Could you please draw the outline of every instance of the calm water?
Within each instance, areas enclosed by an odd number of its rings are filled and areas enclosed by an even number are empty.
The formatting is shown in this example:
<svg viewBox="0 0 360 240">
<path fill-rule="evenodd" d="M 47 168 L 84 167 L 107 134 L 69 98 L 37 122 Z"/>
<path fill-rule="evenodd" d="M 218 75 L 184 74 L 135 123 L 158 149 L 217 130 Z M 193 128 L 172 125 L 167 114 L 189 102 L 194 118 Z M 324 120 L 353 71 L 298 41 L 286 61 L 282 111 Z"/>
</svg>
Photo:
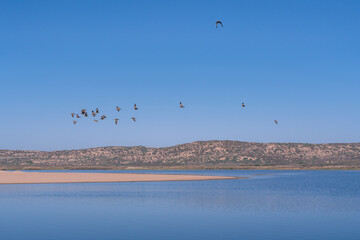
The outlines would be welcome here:
<svg viewBox="0 0 360 240">
<path fill-rule="evenodd" d="M 144 172 L 242 176 L 249 176 L 249 179 L 206 181 L 126 183 L 40 184 L 18 185 L 0 185 L 0 238 L 5 240 L 16 239 L 72 239 L 76 240 L 87 239 L 105 240 L 110 239 L 204 239 L 208 240 L 215 239 L 303 239 L 360 239 L 360 171 L 295 171 L 223 170 L 218 171 L 204 170 L 202 171 L 125 171 L 129 172 Z M 275 174 L 273 175 L 252 175 L 254 174 Z"/>
</svg>

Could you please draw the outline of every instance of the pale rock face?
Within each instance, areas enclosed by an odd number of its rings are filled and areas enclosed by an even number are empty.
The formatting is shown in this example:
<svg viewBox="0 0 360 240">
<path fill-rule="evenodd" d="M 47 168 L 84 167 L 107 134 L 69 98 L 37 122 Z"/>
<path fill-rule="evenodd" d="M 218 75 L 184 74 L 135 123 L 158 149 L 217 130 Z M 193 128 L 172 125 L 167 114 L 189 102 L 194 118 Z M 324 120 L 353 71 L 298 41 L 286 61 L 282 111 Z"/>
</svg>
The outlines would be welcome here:
<svg viewBox="0 0 360 240">
<path fill-rule="evenodd" d="M 252 166 L 277 166 L 281 165 L 292 166 L 343 166 L 360 167 L 360 143 L 346 144 L 313 144 L 291 143 L 255 143 L 232 141 L 202 141 L 161 148 L 147 148 L 142 146 L 128 147 L 105 147 L 77 150 L 45 152 L 43 151 L 22 151 L 0 150 L 0 167 L 5 168 L 26 168 L 33 167 L 46 168 L 57 167 L 61 168 L 66 167 L 119 167 L 140 166 L 144 167 L 161 166 L 197 166 L 201 167 Z"/>
</svg>

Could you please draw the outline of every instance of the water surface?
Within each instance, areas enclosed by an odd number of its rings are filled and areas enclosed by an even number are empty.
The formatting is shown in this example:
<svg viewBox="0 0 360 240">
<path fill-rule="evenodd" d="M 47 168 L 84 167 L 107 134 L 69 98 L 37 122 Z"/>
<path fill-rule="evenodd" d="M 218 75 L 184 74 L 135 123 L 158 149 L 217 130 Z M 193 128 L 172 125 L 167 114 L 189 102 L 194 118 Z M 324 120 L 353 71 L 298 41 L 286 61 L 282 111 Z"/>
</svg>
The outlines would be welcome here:
<svg viewBox="0 0 360 240">
<path fill-rule="evenodd" d="M 0 185 L 0 228 L 1 239 L 78 239 L 157 239 L 271 239 L 360 239 L 360 171 L 281 171 L 259 170 L 187 170 L 185 171 L 85 171 L 89 172 L 125 172 L 177 174 L 195 174 L 229 176 L 246 176 L 251 178 L 230 180 L 163 182 L 103 183 L 45 184 Z"/>
</svg>

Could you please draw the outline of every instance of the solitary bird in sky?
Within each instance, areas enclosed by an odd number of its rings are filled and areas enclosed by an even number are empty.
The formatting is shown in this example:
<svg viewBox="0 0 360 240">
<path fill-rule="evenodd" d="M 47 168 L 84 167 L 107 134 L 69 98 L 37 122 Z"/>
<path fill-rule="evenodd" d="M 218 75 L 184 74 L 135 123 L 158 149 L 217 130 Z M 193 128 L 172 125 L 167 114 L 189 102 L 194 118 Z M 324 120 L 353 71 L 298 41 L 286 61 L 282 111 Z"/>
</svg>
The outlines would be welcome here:
<svg viewBox="0 0 360 240">
<path fill-rule="evenodd" d="M 96 109 L 96 114 L 100 113 L 99 112 L 99 109 L 97 107 Z"/>
<path fill-rule="evenodd" d="M 99 121 L 95 119 L 92 121 L 97 122 Z"/>
<path fill-rule="evenodd" d="M 115 125 L 117 125 L 119 119 L 115 118 L 114 121 L 115 119 Z"/>
<path fill-rule="evenodd" d="M 131 117 L 131 119 L 135 122 L 136 122 L 136 118 L 135 117 Z"/>
<path fill-rule="evenodd" d="M 78 121 L 73 121 L 74 124 L 78 123 L 76 122 Z"/>
<path fill-rule="evenodd" d="M 101 120 L 103 120 L 107 117 L 104 115 L 103 115 L 101 116 Z"/>
<path fill-rule="evenodd" d="M 92 116 L 95 117 L 96 115 L 94 111 L 92 109 Z"/>
<path fill-rule="evenodd" d="M 76 118 L 80 118 L 81 117 L 77 114 L 76 113 Z"/>
<path fill-rule="evenodd" d="M 278 121 L 276 120 L 274 120 L 275 124 L 278 125 Z"/>
<path fill-rule="evenodd" d="M 75 113 L 71 113 L 71 116 L 74 117 L 75 115 Z"/>
<path fill-rule="evenodd" d="M 222 22 L 218 20 L 216 23 L 216 28 L 218 28 L 218 24 L 220 24 L 222 28 L 223 26 Z"/>
<path fill-rule="evenodd" d="M 181 101 L 180 103 L 180 108 L 184 108 L 183 104 L 182 103 Z"/>
<path fill-rule="evenodd" d="M 245 105 L 243 101 L 242 103 L 242 107 L 245 107 Z"/>
<path fill-rule="evenodd" d="M 121 109 L 120 107 L 116 106 L 117 111 L 119 112 Z"/>
<path fill-rule="evenodd" d="M 134 110 L 138 110 L 137 106 L 138 105 L 134 104 Z"/>
</svg>

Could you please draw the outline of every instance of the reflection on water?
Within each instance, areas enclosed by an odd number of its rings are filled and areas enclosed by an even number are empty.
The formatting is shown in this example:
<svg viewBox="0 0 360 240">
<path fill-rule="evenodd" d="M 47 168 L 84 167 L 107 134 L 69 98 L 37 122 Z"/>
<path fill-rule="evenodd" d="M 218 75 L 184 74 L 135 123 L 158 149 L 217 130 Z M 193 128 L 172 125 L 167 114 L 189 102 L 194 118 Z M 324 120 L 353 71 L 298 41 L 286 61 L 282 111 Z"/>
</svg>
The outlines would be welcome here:
<svg viewBox="0 0 360 240">
<path fill-rule="evenodd" d="M 246 176 L 251 178 L 228 180 L 176 182 L 100 183 L 59 184 L 0 185 L 0 221 L 1 239 L 183 239 L 333 239 L 360 239 L 360 171 L 279 171 L 257 170 L 188 170 L 186 171 L 107 171 L 111 172 L 131 172 L 193 174 L 239 176 Z"/>
</svg>

